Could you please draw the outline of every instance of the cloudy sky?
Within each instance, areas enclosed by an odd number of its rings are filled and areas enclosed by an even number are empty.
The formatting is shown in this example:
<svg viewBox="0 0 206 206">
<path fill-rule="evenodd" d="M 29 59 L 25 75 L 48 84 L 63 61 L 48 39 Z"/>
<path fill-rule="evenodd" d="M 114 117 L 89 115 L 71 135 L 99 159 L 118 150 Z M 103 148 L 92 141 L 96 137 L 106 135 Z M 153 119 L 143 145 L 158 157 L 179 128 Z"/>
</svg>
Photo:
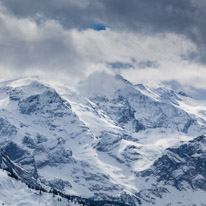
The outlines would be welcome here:
<svg viewBox="0 0 206 206">
<path fill-rule="evenodd" d="M 152 86 L 165 82 L 175 82 L 186 86 L 191 85 L 197 88 L 206 88 L 206 25 L 205 21 L 206 17 L 206 0 L 17 0 L 0 0 L 0 77 L 28 76 L 33 75 L 46 76 L 50 78 L 69 78 L 73 82 L 77 82 L 94 73 L 105 71 L 109 73 L 117 73 L 121 74 L 126 78 L 135 83 L 143 83 Z"/>
</svg>

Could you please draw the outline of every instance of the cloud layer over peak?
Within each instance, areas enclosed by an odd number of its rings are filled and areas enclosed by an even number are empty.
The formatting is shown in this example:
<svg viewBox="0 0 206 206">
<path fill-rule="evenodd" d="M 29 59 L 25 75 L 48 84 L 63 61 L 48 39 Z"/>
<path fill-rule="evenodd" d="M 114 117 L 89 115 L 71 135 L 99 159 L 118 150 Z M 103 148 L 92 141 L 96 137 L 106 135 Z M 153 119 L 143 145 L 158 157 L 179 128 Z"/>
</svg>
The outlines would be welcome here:
<svg viewBox="0 0 206 206">
<path fill-rule="evenodd" d="M 20 0 L 18 2 L 14 0 L 0 0 L 0 64 L 1 76 L 22 74 L 27 75 L 35 74 L 57 78 L 69 77 L 75 82 L 80 80 L 96 71 L 107 71 L 115 73 L 120 73 L 134 82 L 142 82 L 154 85 L 165 81 L 176 80 L 184 85 L 190 82 L 198 87 L 206 87 L 204 75 L 205 74 L 206 50 L 206 29 L 205 16 L 206 2 L 202 0 L 132 0 L 128 1 L 122 0 L 106 0 L 102 1 L 98 0 L 46 0 L 42 1 Z"/>
</svg>

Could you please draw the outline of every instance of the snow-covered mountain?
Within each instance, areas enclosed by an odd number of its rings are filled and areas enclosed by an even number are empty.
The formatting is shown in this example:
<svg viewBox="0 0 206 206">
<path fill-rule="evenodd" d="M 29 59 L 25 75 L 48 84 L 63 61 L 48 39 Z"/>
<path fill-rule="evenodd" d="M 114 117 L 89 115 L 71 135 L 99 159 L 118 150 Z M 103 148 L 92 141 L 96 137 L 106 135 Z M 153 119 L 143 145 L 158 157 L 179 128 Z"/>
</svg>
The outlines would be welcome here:
<svg viewBox="0 0 206 206">
<path fill-rule="evenodd" d="M 94 200 L 110 200 L 116 204 L 141 205 L 165 205 L 170 204 L 199 205 L 204 202 L 203 195 L 205 191 L 204 183 L 206 179 L 204 172 L 204 164 L 199 165 L 198 161 L 204 161 L 205 151 L 204 136 L 206 132 L 205 121 L 206 103 L 193 99 L 182 92 L 176 93 L 170 89 L 162 88 L 152 89 L 142 85 L 134 85 L 118 75 L 108 80 L 112 83 L 109 93 L 107 88 L 98 88 L 105 86 L 104 81 L 97 89 L 85 82 L 77 89 L 71 89 L 62 84 L 53 84 L 49 85 L 43 81 L 38 81 L 34 78 L 27 78 L 0 82 L 0 146 L 13 162 L 22 167 L 36 179 L 41 179 L 41 183 L 69 195 L 73 195 Z M 2 171 L 3 178 L 10 179 Z M 193 193 L 201 198 L 192 198 Z M 194 153 L 200 156 L 193 158 Z M 174 197 L 179 194 L 174 203 Z M 190 149 L 185 150 L 185 146 Z"/>
</svg>

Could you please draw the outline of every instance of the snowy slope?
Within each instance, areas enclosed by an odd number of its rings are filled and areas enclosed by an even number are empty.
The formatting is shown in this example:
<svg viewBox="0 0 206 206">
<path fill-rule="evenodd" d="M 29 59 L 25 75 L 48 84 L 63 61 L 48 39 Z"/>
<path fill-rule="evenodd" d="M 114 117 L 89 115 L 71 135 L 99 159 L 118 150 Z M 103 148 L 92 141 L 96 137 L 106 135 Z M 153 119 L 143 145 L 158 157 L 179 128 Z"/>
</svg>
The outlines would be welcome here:
<svg viewBox="0 0 206 206">
<path fill-rule="evenodd" d="M 61 201 L 57 201 L 59 197 L 55 196 L 54 198 L 52 194 L 42 192 L 41 195 L 39 192 L 29 188 L 23 183 L 12 178 L 8 176 L 6 171 L 0 170 L 0 205 L 3 205 L 3 202 L 5 206 L 26 206 L 30 205 L 35 206 L 46 206 L 44 205 L 57 206 L 78 205 L 80 204 L 76 204 L 70 203 L 65 199 L 61 198 Z"/>
<path fill-rule="evenodd" d="M 164 152 L 163 156 L 156 160 L 154 164 L 148 169 L 138 174 L 137 175 L 139 179 L 139 185 L 141 188 L 139 195 L 144 201 L 146 205 L 168 205 L 169 203 L 172 205 L 185 205 L 189 206 L 194 205 L 204 205 L 206 201 L 206 178 L 205 180 L 206 172 L 206 136 L 201 136 L 188 142 L 182 142 L 179 147 L 173 148 L 169 148 Z"/>
<path fill-rule="evenodd" d="M 70 206 L 81 205 L 72 201 L 72 202 L 55 194 L 48 192 L 52 190 L 52 189 L 43 185 L 40 181 L 33 178 L 29 173 L 19 166 L 12 161 L 10 159 L 1 149 L 0 152 L 0 204 L 2 205 L 21 206 L 26 205 L 24 206 L 31 205 L 33 206 L 38 205 L 65 206 L 72 205 Z"/>
<path fill-rule="evenodd" d="M 131 205 L 139 205 L 146 198 L 140 195 L 142 189 L 139 174 L 150 168 L 163 155 L 167 148 L 177 147 L 184 141 L 189 141 L 200 135 L 205 134 L 204 115 L 206 104 L 193 99 L 163 88 L 155 89 L 150 89 L 142 85 L 133 85 L 118 75 L 112 81 L 117 82 L 114 90 L 108 94 L 103 92 L 99 93 L 87 93 L 79 87 L 79 91 L 70 89 L 66 85 L 56 84 L 48 85 L 47 83 L 31 78 L 13 80 L 0 83 L 0 145 L 11 159 L 28 171 L 36 178 L 40 178 L 44 184 L 68 194 L 99 200 L 109 200 L 127 203 Z"/>
</svg>

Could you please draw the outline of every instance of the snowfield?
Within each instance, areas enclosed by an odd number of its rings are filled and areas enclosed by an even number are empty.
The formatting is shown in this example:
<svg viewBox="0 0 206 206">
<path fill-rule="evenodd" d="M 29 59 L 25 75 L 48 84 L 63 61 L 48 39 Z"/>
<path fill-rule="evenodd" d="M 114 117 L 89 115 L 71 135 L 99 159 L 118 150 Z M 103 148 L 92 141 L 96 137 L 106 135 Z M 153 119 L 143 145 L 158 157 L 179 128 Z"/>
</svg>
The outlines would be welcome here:
<svg viewBox="0 0 206 206">
<path fill-rule="evenodd" d="M 8 175 L 6 171 L 0 170 L 0 205 L 11 206 L 47 206 L 45 205 L 52 206 L 80 206 L 80 204 L 76 203 L 69 202 L 69 201 L 59 196 L 54 196 L 53 194 L 42 192 L 36 191 L 27 187 L 25 184 L 10 177 Z"/>
</svg>

